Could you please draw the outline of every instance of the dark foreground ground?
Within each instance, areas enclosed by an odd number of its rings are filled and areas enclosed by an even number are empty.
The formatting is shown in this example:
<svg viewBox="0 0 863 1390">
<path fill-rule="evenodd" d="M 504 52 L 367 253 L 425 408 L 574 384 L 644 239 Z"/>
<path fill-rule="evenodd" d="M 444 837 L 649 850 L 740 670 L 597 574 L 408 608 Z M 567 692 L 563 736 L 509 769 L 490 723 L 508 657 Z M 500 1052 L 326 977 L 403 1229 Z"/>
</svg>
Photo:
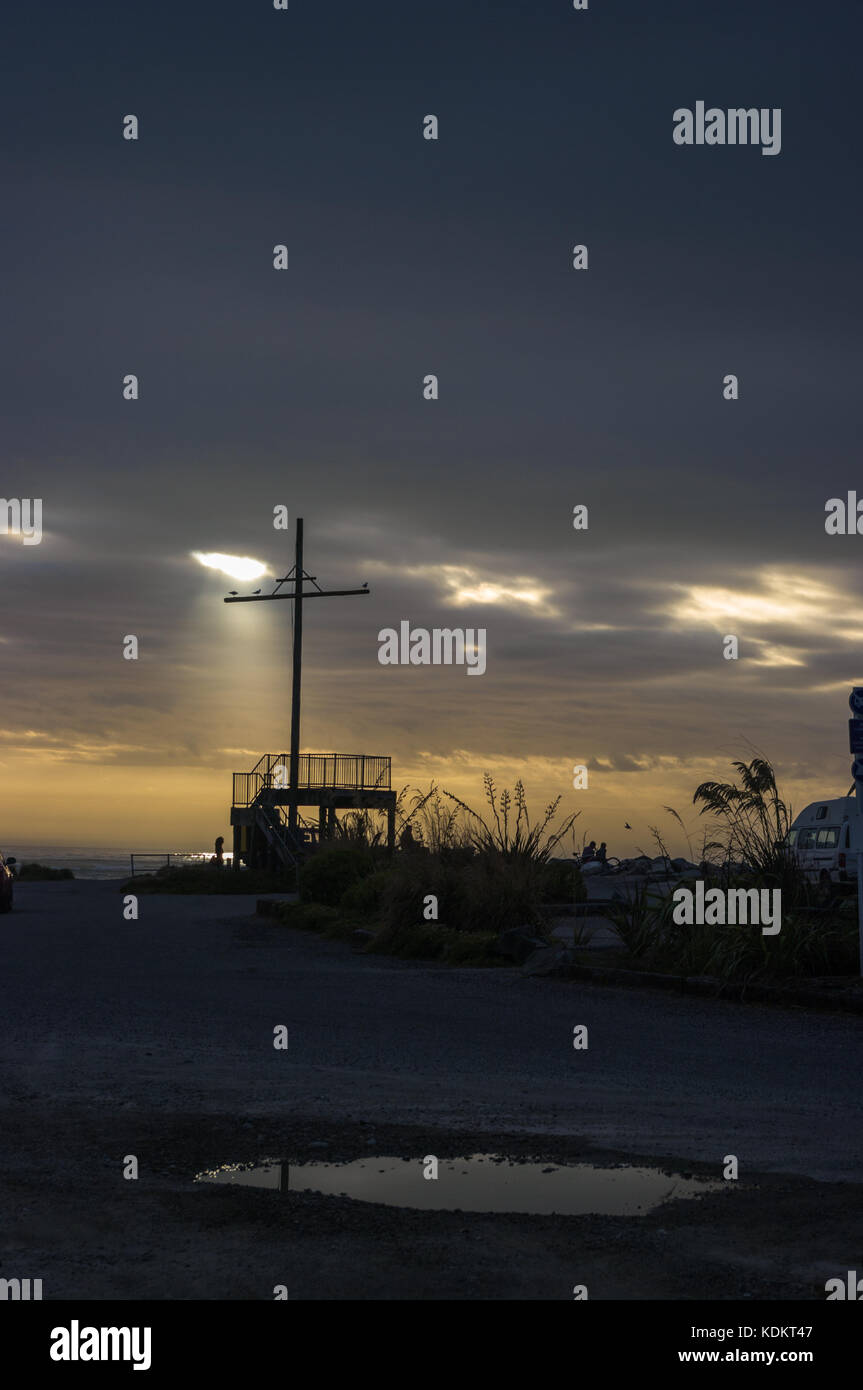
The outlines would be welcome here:
<svg viewBox="0 0 863 1390">
<path fill-rule="evenodd" d="M 456 970 L 355 955 L 349 949 L 254 918 L 252 899 L 142 898 L 139 922 L 124 922 L 120 895 L 111 884 L 19 884 L 17 912 L 0 920 L 0 1084 L 0 1277 L 42 1278 L 44 1298 L 270 1299 L 279 1283 L 295 1298 L 571 1298 L 574 1284 L 587 1284 L 590 1298 L 824 1298 L 825 1280 L 861 1266 L 863 1247 L 863 1132 L 858 1061 L 863 1020 L 531 978 L 506 970 Z M 719 1179 L 725 1154 L 737 1154 L 741 1179 L 695 1201 L 673 1201 L 638 1217 L 534 1215 L 400 1209 L 332 1196 L 194 1184 L 194 1173 L 229 1162 L 347 1160 L 374 1154 L 445 1159 L 481 1151 L 558 1163 L 645 1163 Z M 590 1029 L 587 1052 L 572 1049 L 572 1029 L 583 1023 Z M 139 1160 L 137 1182 L 121 1176 L 127 1154 Z M 271 1045 L 278 1025 L 290 1030 L 287 1052 Z"/>
</svg>

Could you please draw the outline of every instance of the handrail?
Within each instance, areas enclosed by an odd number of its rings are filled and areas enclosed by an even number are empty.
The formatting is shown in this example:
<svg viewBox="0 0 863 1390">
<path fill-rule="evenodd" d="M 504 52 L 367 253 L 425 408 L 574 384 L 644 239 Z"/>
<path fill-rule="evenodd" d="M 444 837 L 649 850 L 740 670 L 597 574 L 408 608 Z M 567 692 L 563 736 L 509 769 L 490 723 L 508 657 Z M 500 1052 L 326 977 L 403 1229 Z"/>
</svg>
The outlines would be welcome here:
<svg viewBox="0 0 863 1390">
<path fill-rule="evenodd" d="M 391 758 L 385 755 L 328 753 L 303 753 L 299 755 L 298 789 L 381 790 L 389 791 L 391 787 Z M 233 806 L 250 806 L 265 792 L 289 789 L 290 755 L 285 753 L 263 755 L 250 772 L 233 774 Z"/>
<path fill-rule="evenodd" d="M 135 877 L 135 858 L 160 858 L 165 860 L 165 866 L 170 866 L 171 862 L 172 854 L 176 857 L 176 852 L 130 852 L 130 864 L 131 876 Z"/>
</svg>

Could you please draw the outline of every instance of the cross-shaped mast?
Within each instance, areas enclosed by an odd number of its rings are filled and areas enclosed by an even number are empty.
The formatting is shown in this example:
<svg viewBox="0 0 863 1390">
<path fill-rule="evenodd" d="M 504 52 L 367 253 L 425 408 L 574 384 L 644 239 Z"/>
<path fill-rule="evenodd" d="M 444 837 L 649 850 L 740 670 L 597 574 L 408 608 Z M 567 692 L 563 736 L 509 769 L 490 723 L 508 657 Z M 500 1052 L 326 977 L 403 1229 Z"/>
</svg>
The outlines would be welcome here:
<svg viewBox="0 0 863 1390">
<path fill-rule="evenodd" d="M 269 601 L 277 599 L 287 599 L 293 601 L 293 660 L 289 786 L 289 831 L 296 835 L 298 817 L 300 715 L 301 670 L 302 660 L 302 619 L 304 598 L 315 597 L 362 595 L 370 592 L 367 586 L 352 590 L 323 591 L 317 583 L 316 577 L 306 574 L 303 565 L 303 518 L 296 518 L 296 535 L 295 565 L 288 575 L 278 580 L 272 594 L 257 594 L 242 596 L 234 594 L 224 599 L 224 603 Z M 293 584 L 293 590 L 280 592 L 282 585 Z M 315 586 L 306 590 L 305 581 Z"/>
</svg>

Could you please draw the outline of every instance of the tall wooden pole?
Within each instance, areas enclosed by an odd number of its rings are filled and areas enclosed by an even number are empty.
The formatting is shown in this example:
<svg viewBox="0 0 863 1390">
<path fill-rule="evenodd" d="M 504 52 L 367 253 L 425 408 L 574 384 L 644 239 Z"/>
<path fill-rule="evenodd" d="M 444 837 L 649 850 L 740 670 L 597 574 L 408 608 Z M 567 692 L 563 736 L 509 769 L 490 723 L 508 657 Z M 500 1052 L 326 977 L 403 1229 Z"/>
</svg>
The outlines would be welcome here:
<svg viewBox="0 0 863 1390">
<path fill-rule="evenodd" d="M 291 600 L 294 605 L 293 657 L 290 748 L 289 761 L 289 829 L 295 835 L 298 828 L 299 765 L 303 603 L 304 598 L 344 596 L 368 594 L 369 590 L 365 585 L 360 589 L 323 591 L 314 576 L 305 574 L 303 567 L 303 519 L 298 517 L 296 524 L 295 568 L 292 574 L 278 580 L 272 594 L 239 595 L 234 592 L 224 599 L 224 603 L 237 603 L 271 601 L 285 599 Z M 282 586 L 291 583 L 294 591 L 280 592 Z M 305 589 L 306 579 L 314 587 Z"/>
<path fill-rule="evenodd" d="M 298 808 L 301 686 L 303 593 L 303 518 L 297 518 L 296 534 L 294 604 L 293 661 L 291 719 L 290 767 L 289 772 L 291 796 L 289 804 L 289 829 L 292 834 L 296 834 L 298 823 Z"/>
</svg>

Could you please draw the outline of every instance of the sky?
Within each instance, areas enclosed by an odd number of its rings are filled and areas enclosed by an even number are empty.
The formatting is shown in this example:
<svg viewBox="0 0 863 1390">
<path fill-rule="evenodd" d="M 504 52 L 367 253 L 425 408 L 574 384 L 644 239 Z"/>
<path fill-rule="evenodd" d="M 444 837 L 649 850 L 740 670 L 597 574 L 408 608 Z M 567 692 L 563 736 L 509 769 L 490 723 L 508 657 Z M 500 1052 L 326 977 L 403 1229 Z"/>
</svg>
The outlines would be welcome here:
<svg viewBox="0 0 863 1390">
<path fill-rule="evenodd" d="M 662 807 L 674 805 L 700 839 L 693 789 L 758 751 L 770 758 L 793 805 L 848 790 L 847 693 L 863 679 L 861 537 L 826 534 L 825 503 L 863 485 L 858 459 L 861 342 L 858 15 L 848 4 L 594 0 L 580 13 L 562 0 L 493 4 L 291 0 L 286 12 L 260 1 L 16 6 L 5 22 L 2 80 L 4 166 L 1 496 L 42 499 L 42 542 L 0 533 L 0 850 L 21 842 L 113 845 L 138 850 L 204 845 L 228 831 L 231 775 L 289 743 L 290 604 L 223 605 L 225 592 L 253 588 L 199 565 L 193 551 L 254 557 L 277 577 L 291 566 L 292 533 L 273 529 L 274 507 L 305 518 L 306 568 L 326 588 L 370 587 L 371 597 L 324 600 L 305 609 L 302 748 L 392 755 L 394 786 L 440 784 L 478 806 L 486 770 L 503 786 L 522 778 L 533 814 L 557 797 L 582 834 L 619 854 L 652 848 L 651 825 L 680 853 L 686 841 Z M 782 109 L 782 150 L 675 145 L 672 113 L 702 100 L 709 106 Z M 416 627 L 485 628 L 487 669 L 380 665 L 378 631 L 406 620 Z M 588 246 L 589 269 L 572 269 L 573 245 Z M 573 506 L 588 507 L 588 530 L 573 530 Z M 726 374 L 738 376 L 739 400 L 723 399 Z M 139 400 L 123 399 L 128 373 L 139 376 Z M 722 657 L 726 634 L 739 637 L 738 660 Z M 139 117 L 139 139 L 122 138 L 127 114 Z M 439 399 L 423 399 L 426 374 L 438 376 Z M 588 766 L 588 788 L 573 789 L 574 765 Z M 272 267 L 277 244 L 289 247 L 288 270 Z M 438 140 L 422 138 L 427 114 L 438 116 Z M 139 639 L 138 661 L 122 657 L 128 634 Z"/>
</svg>

